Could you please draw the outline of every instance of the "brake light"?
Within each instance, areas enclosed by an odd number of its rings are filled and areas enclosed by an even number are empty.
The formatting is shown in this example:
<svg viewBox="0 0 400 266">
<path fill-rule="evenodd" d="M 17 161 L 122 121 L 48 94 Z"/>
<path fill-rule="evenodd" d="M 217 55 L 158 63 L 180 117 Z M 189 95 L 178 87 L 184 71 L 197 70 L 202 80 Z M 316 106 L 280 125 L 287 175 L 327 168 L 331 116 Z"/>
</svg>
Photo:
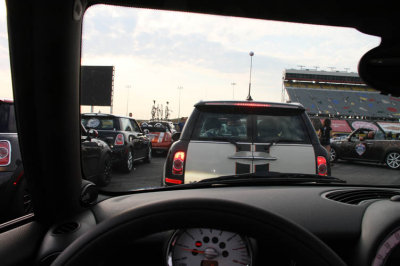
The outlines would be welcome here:
<svg viewBox="0 0 400 266">
<path fill-rule="evenodd" d="M 233 105 L 237 106 L 248 107 L 268 107 L 272 106 L 270 104 L 254 103 L 236 103 Z"/>
<path fill-rule="evenodd" d="M 175 175 L 181 175 L 183 174 L 183 170 L 185 159 L 185 152 L 181 151 L 177 151 L 179 152 L 176 152 L 173 159 L 172 168 L 172 173 Z"/>
<path fill-rule="evenodd" d="M 11 146 L 9 141 L 0 141 L 0 166 L 5 166 L 9 165 L 9 164 L 11 160 Z"/>
<path fill-rule="evenodd" d="M 205 105 L 228 105 L 233 106 L 250 107 L 271 107 L 271 105 L 270 104 L 262 103 L 256 103 L 238 102 L 234 103 L 228 102 L 207 102 L 209 103 L 205 103 Z"/>
<path fill-rule="evenodd" d="M 124 143 L 124 138 L 123 134 L 118 134 L 115 140 L 115 145 L 123 145 Z"/>
<path fill-rule="evenodd" d="M 325 176 L 327 175 L 327 163 L 326 158 L 322 156 L 318 156 L 317 159 L 317 163 L 318 175 Z"/>
<path fill-rule="evenodd" d="M 178 184 L 182 184 L 182 180 L 167 178 L 165 178 L 165 182 L 167 183 Z"/>
</svg>

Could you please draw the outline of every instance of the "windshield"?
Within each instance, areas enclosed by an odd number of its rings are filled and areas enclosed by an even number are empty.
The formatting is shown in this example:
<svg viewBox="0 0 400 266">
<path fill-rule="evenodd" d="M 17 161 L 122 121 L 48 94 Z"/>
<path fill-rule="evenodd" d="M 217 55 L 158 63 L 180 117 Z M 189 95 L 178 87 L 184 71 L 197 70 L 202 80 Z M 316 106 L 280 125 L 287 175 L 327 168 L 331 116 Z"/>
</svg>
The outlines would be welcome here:
<svg viewBox="0 0 400 266">
<path fill-rule="evenodd" d="M 266 172 L 328 176 L 344 179 L 348 184 L 373 185 L 400 185 L 397 170 L 400 166 L 400 99 L 389 95 L 383 95 L 363 82 L 356 71 L 361 55 L 380 44 L 380 38 L 364 34 L 354 29 L 259 20 L 251 19 L 101 5 L 94 5 L 85 12 L 82 37 L 81 76 L 81 121 L 85 128 L 98 131 L 95 138 L 107 145 L 112 162 L 112 173 L 109 181 L 98 183 L 103 191 L 125 191 L 162 187 L 177 184 L 187 184 L 221 176 Z M 3 132 L 14 132 L 16 127 L 8 122 L 14 114 L 5 103 L 0 103 L 0 126 Z M 2 63 L 0 81 L 1 97 L 12 98 L 8 65 Z M 99 173 L 87 174 L 87 179 L 97 183 Z M 104 164 L 92 164 L 91 169 L 104 169 Z M 86 150 L 82 143 L 83 161 Z M 0 34 L 6 36 L 5 26 Z M 1 51 L 3 58 L 8 53 Z"/>
<path fill-rule="evenodd" d="M 99 5 L 91 7 L 85 14 L 83 29 L 82 66 L 110 66 L 113 70 L 113 106 L 82 106 L 82 112 L 90 111 L 130 116 L 138 121 L 148 138 L 149 147 L 144 144 L 137 159 L 133 158 L 135 167 L 128 175 L 116 169 L 113 174 L 116 178 L 104 190 L 127 190 L 197 182 L 208 178 L 266 171 L 297 174 L 324 175 L 340 178 L 351 184 L 395 184 L 398 172 L 392 170 L 400 161 L 400 153 L 390 154 L 391 161 L 386 158 L 390 146 L 400 147 L 398 143 L 387 143 L 396 139 L 399 128 L 400 99 L 382 95 L 362 82 L 357 73 L 357 63 L 365 52 L 379 44 L 381 39 L 350 29 L 175 12 L 147 10 Z M 171 140 L 164 127 L 155 126 L 162 121 L 170 121 L 180 133 L 180 139 Z M 250 98 L 256 103 L 268 103 L 270 106 L 234 106 L 235 102 L 242 103 Z M 368 132 L 353 133 L 366 125 L 374 131 L 374 136 L 368 136 Z M 326 159 L 327 172 L 320 172 L 320 156 Z M 151 164 L 143 163 L 148 157 L 151 145 Z M 271 106 L 275 103 L 288 103 L 292 106 Z M 369 177 L 373 174 L 385 177 L 378 180 Z M 138 178 L 136 183 L 129 181 L 131 177 Z M 148 169 L 159 167 L 157 172 Z M 158 131 L 163 135 L 153 135 Z"/>
</svg>

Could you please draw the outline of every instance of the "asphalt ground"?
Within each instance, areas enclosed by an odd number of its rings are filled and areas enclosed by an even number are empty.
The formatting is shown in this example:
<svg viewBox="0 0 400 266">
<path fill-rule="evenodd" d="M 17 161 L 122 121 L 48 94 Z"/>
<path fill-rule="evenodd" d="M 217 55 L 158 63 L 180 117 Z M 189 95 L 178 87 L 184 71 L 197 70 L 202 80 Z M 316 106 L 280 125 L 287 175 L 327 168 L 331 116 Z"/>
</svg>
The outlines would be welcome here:
<svg viewBox="0 0 400 266">
<path fill-rule="evenodd" d="M 333 164 L 331 171 L 332 176 L 340 178 L 344 180 L 349 184 L 366 185 L 400 185 L 400 170 L 393 170 L 388 168 L 382 164 L 374 164 L 359 162 L 340 161 Z M 111 183 L 103 189 L 109 191 L 123 191 L 149 188 L 161 186 L 161 179 L 163 171 L 163 167 L 165 159 L 165 155 L 154 155 L 151 163 L 136 162 L 133 170 L 130 174 L 125 174 L 114 170 Z"/>
</svg>

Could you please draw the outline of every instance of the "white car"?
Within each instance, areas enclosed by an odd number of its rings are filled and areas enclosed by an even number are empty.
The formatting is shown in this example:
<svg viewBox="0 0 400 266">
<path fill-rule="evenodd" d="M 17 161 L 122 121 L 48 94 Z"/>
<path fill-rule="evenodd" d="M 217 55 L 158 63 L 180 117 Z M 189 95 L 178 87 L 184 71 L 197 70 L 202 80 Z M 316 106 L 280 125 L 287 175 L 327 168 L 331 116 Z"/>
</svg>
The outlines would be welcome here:
<svg viewBox="0 0 400 266">
<path fill-rule="evenodd" d="M 320 145 L 311 123 L 302 105 L 296 104 L 290 104 L 241 101 L 211 101 L 207 102 L 199 102 L 195 107 L 179 140 L 172 145 L 164 166 L 163 184 L 168 185 L 197 182 L 205 179 L 227 175 L 253 174 L 266 174 L 270 172 L 293 173 L 328 175 L 330 171 L 326 150 Z"/>
</svg>

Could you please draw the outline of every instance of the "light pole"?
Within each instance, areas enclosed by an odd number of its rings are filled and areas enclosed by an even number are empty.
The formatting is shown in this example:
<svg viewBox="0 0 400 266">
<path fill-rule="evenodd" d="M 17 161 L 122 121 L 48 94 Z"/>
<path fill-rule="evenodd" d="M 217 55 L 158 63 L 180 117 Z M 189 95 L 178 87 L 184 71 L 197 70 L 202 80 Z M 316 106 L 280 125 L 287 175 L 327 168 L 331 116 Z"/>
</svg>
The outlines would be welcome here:
<svg viewBox="0 0 400 266">
<path fill-rule="evenodd" d="M 251 51 L 249 54 L 251 59 L 250 66 L 250 71 L 249 86 L 249 90 L 248 95 L 246 100 L 251 101 L 253 100 L 251 96 L 251 81 L 252 65 L 252 57 L 254 56 L 254 52 Z"/>
<path fill-rule="evenodd" d="M 131 85 L 128 85 L 126 86 L 127 90 L 127 97 L 126 112 L 126 116 L 128 116 L 128 112 L 129 98 L 129 91 L 131 87 Z"/>
<path fill-rule="evenodd" d="M 231 83 L 232 87 L 233 98 L 234 100 L 234 86 L 237 84 L 234 82 Z"/>
<path fill-rule="evenodd" d="M 184 89 L 182 88 L 184 87 L 180 86 L 177 88 L 179 93 L 179 97 L 178 112 L 178 121 L 180 121 L 180 105 L 181 95 L 181 91 Z"/>
</svg>

